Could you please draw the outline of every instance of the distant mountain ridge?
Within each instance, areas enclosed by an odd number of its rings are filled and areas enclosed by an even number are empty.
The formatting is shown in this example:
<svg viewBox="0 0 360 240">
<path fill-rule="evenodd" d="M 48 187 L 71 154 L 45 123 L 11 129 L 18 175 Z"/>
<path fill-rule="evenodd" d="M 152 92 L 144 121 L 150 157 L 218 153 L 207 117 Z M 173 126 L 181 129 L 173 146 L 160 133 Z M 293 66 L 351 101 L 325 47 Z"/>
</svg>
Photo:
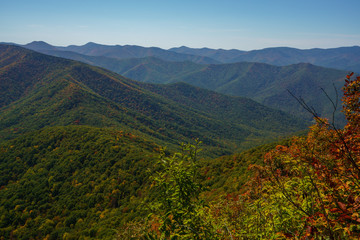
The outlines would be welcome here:
<svg viewBox="0 0 360 240">
<path fill-rule="evenodd" d="M 167 50 L 155 47 L 144 47 L 133 45 L 115 45 L 111 46 L 98 44 L 91 42 L 81 46 L 72 45 L 65 47 L 57 47 L 41 41 L 35 41 L 22 46 L 37 51 L 69 51 L 91 56 L 98 56 L 109 57 L 119 59 L 154 57 L 167 61 L 191 61 L 195 63 L 206 64 L 232 63 L 241 62 L 257 62 L 266 63 L 272 65 L 283 66 L 300 63 L 309 63 L 324 67 L 348 71 L 360 72 L 360 46 L 354 46 L 323 49 L 318 48 L 308 49 L 301 49 L 286 47 L 280 47 L 266 48 L 258 50 L 245 51 L 234 49 L 229 50 L 204 48 L 191 48 L 183 46 L 176 48 L 171 48 Z"/>
<path fill-rule="evenodd" d="M 272 65 L 283 66 L 300 63 L 310 63 L 315 65 L 349 71 L 360 72 L 360 46 L 353 46 L 351 47 L 344 47 L 324 49 L 317 48 L 311 49 L 301 49 L 286 47 L 281 47 L 267 48 L 259 50 L 244 51 L 234 50 L 225 50 L 221 49 L 217 50 L 202 48 L 203 49 L 186 48 L 188 47 L 172 48 L 168 50 L 179 53 L 183 53 L 203 56 L 210 57 L 216 60 L 224 63 L 249 62 L 258 62 L 270 64 Z"/>
<path fill-rule="evenodd" d="M 45 51 L 52 51 L 56 50 L 61 51 L 69 51 L 90 56 L 97 56 L 108 57 L 117 59 L 140 58 L 152 56 L 168 61 L 191 61 L 196 63 L 207 64 L 220 63 L 213 59 L 206 57 L 194 55 L 178 53 L 170 51 L 155 47 L 144 47 L 132 45 L 123 45 L 125 46 L 115 45 L 112 46 L 108 45 L 103 45 L 90 42 L 82 46 L 71 45 L 67 47 L 58 47 L 52 46 L 44 42 L 40 41 L 35 41 L 30 43 L 23 46 L 23 47 L 40 52 Z"/>
<path fill-rule="evenodd" d="M 188 54 L 192 54 L 196 55 L 209 57 L 217 60 L 223 63 L 232 63 L 235 58 L 240 56 L 241 55 L 246 53 L 246 51 L 239 50 L 235 49 L 226 50 L 222 49 L 199 48 L 198 49 L 194 48 L 190 48 L 185 46 L 180 46 L 182 47 L 175 48 L 171 48 L 168 50 L 180 53 Z"/>
</svg>

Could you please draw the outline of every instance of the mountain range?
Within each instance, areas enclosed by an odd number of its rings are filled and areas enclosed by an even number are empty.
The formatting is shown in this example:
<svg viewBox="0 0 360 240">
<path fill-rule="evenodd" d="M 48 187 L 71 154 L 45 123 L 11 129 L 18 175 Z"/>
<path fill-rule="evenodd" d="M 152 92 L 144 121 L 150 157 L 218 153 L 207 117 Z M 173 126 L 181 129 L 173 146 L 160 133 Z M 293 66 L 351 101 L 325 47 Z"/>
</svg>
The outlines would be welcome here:
<svg viewBox="0 0 360 240">
<path fill-rule="evenodd" d="M 113 46 L 105 45 L 98 44 L 90 42 L 82 46 L 71 45 L 67 47 L 59 47 L 53 46 L 41 41 L 37 42 L 36 41 L 25 45 L 23 47 L 37 51 L 67 51 L 79 53 L 84 55 L 95 56 L 100 56 L 113 58 L 117 59 L 140 58 L 152 56 L 168 61 L 190 61 L 198 63 L 206 64 L 215 63 L 220 63 L 213 59 L 207 57 L 195 55 L 178 53 L 174 51 L 170 51 L 155 47 L 146 48 L 141 46 L 129 45 L 122 46 L 118 45 Z"/>
<path fill-rule="evenodd" d="M 168 49 L 178 53 L 189 54 L 213 58 L 224 63 L 231 63 L 247 61 L 248 62 L 259 62 L 279 66 L 283 66 L 300 63 L 308 63 L 329 68 L 333 68 L 342 70 L 360 72 L 360 46 L 354 46 L 350 47 L 344 47 L 325 49 L 316 48 L 312 49 L 301 49 L 285 47 L 278 47 L 247 51 L 231 50 L 217 50 L 204 48 L 198 49 L 183 47 Z"/>
<path fill-rule="evenodd" d="M 166 86 L 154 85 L 145 85 L 100 68 L 73 61 L 41 54 L 17 46 L 1 45 L 0 52 L 0 77 L 1 81 L 0 116 L 0 132 L 2 139 L 11 138 L 31 130 L 37 130 L 47 126 L 67 125 L 76 124 L 100 127 L 110 127 L 123 128 L 128 131 L 134 130 L 136 135 L 143 135 L 159 143 L 177 143 L 195 138 L 200 138 L 209 146 L 227 151 L 245 147 L 264 140 L 292 133 L 305 127 L 304 123 L 280 111 L 271 109 L 249 99 L 238 97 L 232 97 L 201 89 L 185 84 L 178 84 Z M 171 96 L 163 93 L 172 92 Z"/>
<path fill-rule="evenodd" d="M 53 46 L 47 43 L 39 41 L 35 41 L 22 46 L 37 51 L 67 51 L 79 53 L 84 55 L 109 57 L 119 59 L 140 58 L 152 56 L 167 61 L 191 61 L 196 63 L 207 64 L 232 63 L 243 62 L 257 62 L 271 64 L 269 65 L 283 66 L 300 63 L 308 63 L 328 68 L 333 68 L 348 71 L 360 72 L 360 46 L 343 47 L 324 49 L 317 48 L 311 49 L 301 49 L 285 47 L 281 47 L 267 48 L 258 50 L 244 51 L 234 49 L 230 50 L 202 48 L 198 49 L 185 47 L 173 48 L 167 50 L 154 47 L 144 47 L 132 45 L 117 45 L 111 46 L 98 44 L 90 42 L 84 45 L 80 46 L 71 45 L 66 47 Z"/>
<path fill-rule="evenodd" d="M 193 61 L 185 61 L 177 62 L 161 59 L 154 55 L 146 57 L 124 59 L 108 57 L 105 53 L 101 56 L 92 56 L 101 54 L 98 50 L 101 46 L 106 50 L 106 46 L 91 43 L 83 46 L 62 48 L 56 47 L 40 42 L 34 42 L 24 46 L 51 55 L 81 61 L 95 66 L 99 66 L 138 81 L 152 83 L 168 83 L 185 82 L 192 85 L 230 95 L 250 98 L 269 107 L 282 110 L 300 117 L 305 115 L 309 120 L 313 117 L 307 112 L 289 92 L 302 99 L 310 106 L 315 108 L 320 116 L 332 119 L 334 110 L 332 105 L 328 98 L 329 97 L 335 102 L 340 99 L 344 76 L 349 72 L 333 69 L 317 66 L 309 63 L 300 63 L 283 66 L 270 65 L 265 63 L 243 62 L 220 64 L 200 64 Z M 197 51 L 182 47 L 184 53 L 200 54 L 209 56 L 229 53 L 234 56 L 238 51 L 234 51 L 204 49 Z M 352 48 L 341 48 L 337 50 L 323 50 L 324 54 L 335 58 L 341 51 L 344 55 L 357 47 Z M 335 110 L 336 122 L 342 126 L 345 122 L 339 108 Z M 275 49 L 267 51 L 272 56 L 277 56 Z M 75 50 L 78 52 L 66 51 L 63 50 Z M 317 58 L 309 53 L 312 59 Z M 108 46 L 110 48 L 118 48 L 115 46 Z M 80 53 L 86 53 L 94 55 L 85 55 Z M 331 56 L 331 52 L 338 53 Z M 293 59 L 296 63 L 297 56 Z"/>
</svg>

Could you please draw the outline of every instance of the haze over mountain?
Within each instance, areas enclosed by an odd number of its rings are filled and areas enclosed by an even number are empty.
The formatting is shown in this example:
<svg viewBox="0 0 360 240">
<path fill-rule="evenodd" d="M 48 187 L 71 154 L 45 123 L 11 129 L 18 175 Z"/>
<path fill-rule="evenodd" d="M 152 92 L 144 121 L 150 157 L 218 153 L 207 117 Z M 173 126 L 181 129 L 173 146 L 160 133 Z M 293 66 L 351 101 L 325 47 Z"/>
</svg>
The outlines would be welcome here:
<svg viewBox="0 0 360 240">
<path fill-rule="evenodd" d="M 69 51 L 91 56 L 98 56 L 109 57 L 117 59 L 140 58 L 151 56 L 157 57 L 169 61 L 190 61 L 198 63 L 206 64 L 213 63 L 220 63 L 213 59 L 206 57 L 195 55 L 186 54 L 178 53 L 170 51 L 155 47 L 148 48 L 139 46 L 131 45 L 120 46 L 120 45 L 111 46 L 107 45 L 103 45 L 90 42 L 82 46 L 71 45 L 67 47 L 58 47 L 52 46 L 44 42 L 37 41 L 24 45 L 26 48 L 37 51 L 47 51 L 52 50 Z"/>
<path fill-rule="evenodd" d="M 342 70 L 360 72 L 360 46 L 353 46 L 351 47 L 344 47 L 324 49 L 317 48 L 311 49 L 300 49 L 285 47 L 281 47 L 267 48 L 259 50 L 246 51 L 232 50 L 223 50 L 221 49 L 217 50 L 204 48 L 200 49 L 187 48 L 187 47 L 174 48 L 168 49 L 178 53 L 183 53 L 213 58 L 224 63 L 247 62 L 258 62 L 270 64 L 272 65 L 283 66 L 300 63 L 308 63 L 329 68 L 333 68 Z"/>
<path fill-rule="evenodd" d="M 318 48 L 310 49 L 300 49 L 285 47 L 266 48 L 258 50 L 244 51 L 234 49 L 230 50 L 202 48 L 203 49 L 197 49 L 185 47 L 173 48 L 167 50 L 154 47 L 146 48 L 146 47 L 126 45 L 125 46 L 115 45 L 116 46 L 103 45 L 90 42 L 82 46 L 77 46 L 71 45 L 67 47 L 60 47 L 52 46 L 44 42 L 38 41 L 30 43 L 23 46 L 36 51 L 52 51 L 50 50 L 70 51 L 91 56 L 101 56 L 119 59 L 140 58 L 152 56 L 168 61 L 191 61 L 197 63 L 206 64 L 248 62 L 258 62 L 281 66 L 300 63 L 310 63 L 315 65 L 349 71 L 360 72 L 360 47 L 358 46 L 323 49 Z"/>
</svg>

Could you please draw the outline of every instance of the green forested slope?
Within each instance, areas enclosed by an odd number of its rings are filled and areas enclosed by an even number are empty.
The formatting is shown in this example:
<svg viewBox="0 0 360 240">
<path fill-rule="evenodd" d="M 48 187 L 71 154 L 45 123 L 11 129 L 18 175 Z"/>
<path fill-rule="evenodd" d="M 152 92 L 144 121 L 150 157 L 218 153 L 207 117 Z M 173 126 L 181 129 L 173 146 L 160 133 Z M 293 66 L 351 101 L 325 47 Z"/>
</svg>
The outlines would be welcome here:
<svg viewBox="0 0 360 240">
<path fill-rule="evenodd" d="M 341 97 L 341 87 L 343 83 L 343 77 L 347 74 L 343 71 L 323 68 L 309 64 L 297 64 L 283 67 L 279 67 L 260 63 L 236 63 L 234 64 L 212 65 L 205 66 L 200 70 L 187 73 L 171 79 L 167 82 L 185 82 L 190 84 L 222 93 L 250 98 L 267 106 L 300 116 L 305 116 L 311 119 L 312 118 L 292 96 L 287 91 L 291 91 L 295 96 L 303 98 L 308 105 L 313 106 L 320 115 L 331 119 L 333 110 L 331 103 L 322 90 L 322 89 L 335 101 L 337 93 L 339 101 Z M 337 114 L 337 121 L 343 124 L 343 118 L 338 109 Z"/>
<path fill-rule="evenodd" d="M 148 174 L 147 169 L 153 164 L 154 152 L 157 146 L 127 132 L 110 129 L 80 126 L 45 128 L 4 143 L 0 147 L 0 216 L 0 235 L 7 239 L 11 238 L 22 239 L 42 239 L 46 237 L 50 239 L 58 239 L 69 234 L 73 240 L 82 237 L 104 238 L 115 234 L 114 229 L 118 228 L 120 224 L 134 217 L 139 214 L 139 200 L 142 196 Z"/>
<path fill-rule="evenodd" d="M 141 222 L 148 212 L 144 199 L 149 195 L 150 177 L 156 169 L 155 162 L 159 155 L 159 146 L 125 131 L 121 131 L 111 128 L 100 128 L 84 126 L 48 127 L 41 130 L 28 133 L 16 139 L 0 144 L 0 215 L 0 235 L 6 238 L 27 239 L 57 239 L 62 238 L 77 239 L 81 238 L 98 239 L 112 239 L 116 236 L 118 231 L 123 231 L 122 224 L 128 223 L 133 220 Z M 275 144 L 271 144 L 246 151 L 244 153 L 213 159 L 203 158 L 201 153 L 199 165 L 203 184 L 211 190 L 204 192 L 204 197 L 209 200 L 222 199 L 223 194 L 238 192 L 252 174 L 248 169 L 249 164 L 260 163 L 265 152 L 272 148 Z"/>
<path fill-rule="evenodd" d="M 197 87 L 194 87 L 186 83 L 181 82 L 164 85 L 157 85 L 142 83 L 137 83 L 142 87 L 150 90 L 160 95 L 194 109 L 198 111 L 206 111 L 209 115 L 231 124 L 235 124 L 247 125 L 250 123 L 254 130 L 259 128 L 263 131 L 294 131 L 297 125 L 303 123 L 302 119 L 293 118 L 283 112 L 271 109 L 257 103 L 248 98 L 230 96 L 219 94 L 215 92 Z M 237 119 L 236 123 L 232 119 Z M 272 124 L 267 124 L 270 120 Z"/>
<path fill-rule="evenodd" d="M 299 64 L 282 67 L 278 67 L 259 63 L 235 63 L 237 64 L 215 65 L 211 65 L 201 71 L 187 76 L 178 80 L 187 82 L 200 87 L 206 88 L 227 94 L 249 97 L 265 105 L 292 113 L 307 113 L 288 92 L 289 90 L 297 96 L 301 96 L 309 105 L 316 106 L 318 112 L 323 115 L 328 117 L 332 113 L 331 104 L 321 90 L 321 87 L 328 93 L 330 97 L 335 98 L 334 84 L 340 96 L 341 94 L 341 87 L 343 83 L 343 78 L 346 74 L 342 71 L 331 69 L 327 69 L 309 64 Z"/>
</svg>

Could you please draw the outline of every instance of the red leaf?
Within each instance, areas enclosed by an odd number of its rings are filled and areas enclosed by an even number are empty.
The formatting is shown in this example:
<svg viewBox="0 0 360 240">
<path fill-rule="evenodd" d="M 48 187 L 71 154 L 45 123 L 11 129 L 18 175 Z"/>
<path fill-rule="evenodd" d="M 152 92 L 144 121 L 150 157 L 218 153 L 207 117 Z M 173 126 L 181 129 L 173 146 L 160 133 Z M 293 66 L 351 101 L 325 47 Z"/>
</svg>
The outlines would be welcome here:
<svg viewBox="0 0 360 240">
<path fill-rule="evenodd" d="M 338 205 L 342 211 L 347 212 L 346 205 L 344 203 L 338 202 Z"/>
<path fill-rule="evenodd" d="M 330 209 L 329 211 L 334 213 L 335 212 L 339 212 L 339 209 L 337 208 L 332 208 L 334 209 Z"/>
</svg>

